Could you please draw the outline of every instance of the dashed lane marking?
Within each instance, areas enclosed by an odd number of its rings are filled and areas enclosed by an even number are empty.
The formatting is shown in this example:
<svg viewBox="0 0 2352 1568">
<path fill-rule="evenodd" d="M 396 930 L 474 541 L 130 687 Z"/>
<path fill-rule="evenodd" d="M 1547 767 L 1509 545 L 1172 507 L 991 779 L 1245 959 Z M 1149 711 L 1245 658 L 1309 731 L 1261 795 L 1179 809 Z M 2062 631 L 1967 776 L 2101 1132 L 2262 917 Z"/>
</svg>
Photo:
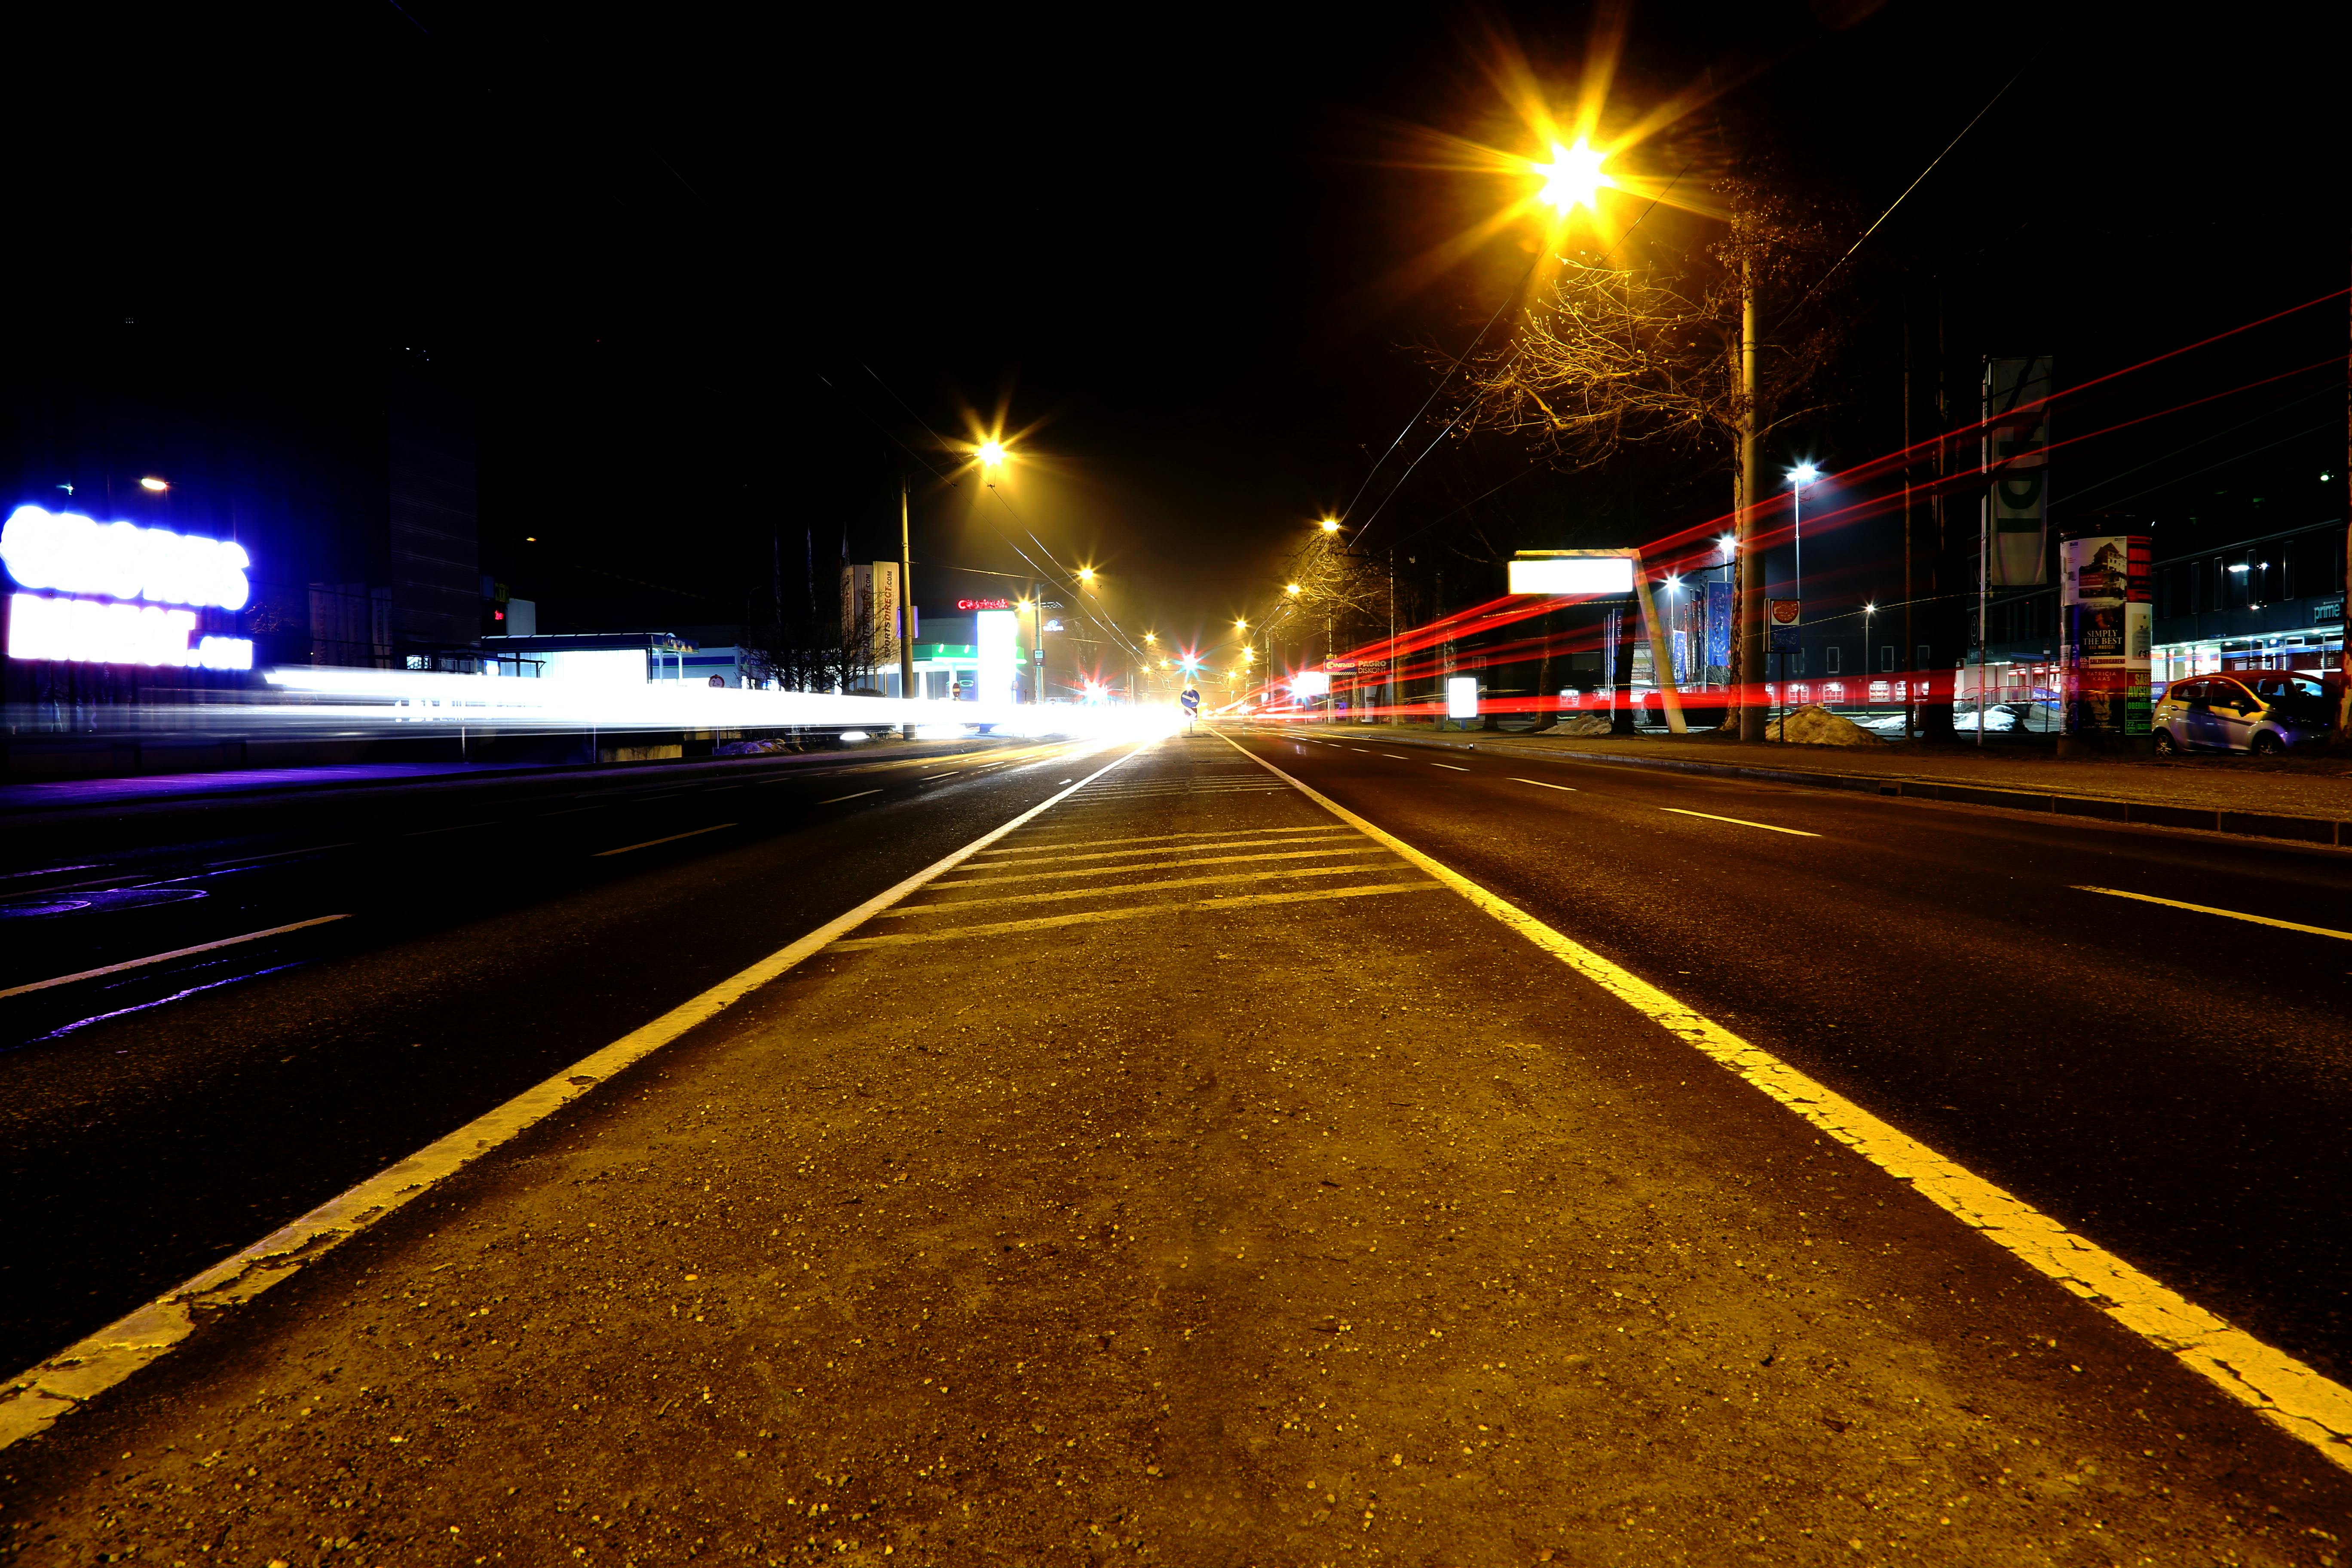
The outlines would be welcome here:
<svg viewBox="0 0 2352 1568">
<path fill-rule="evenodd" d="M 1470 771 L 1466 767 L 1454 764 L 1448 764 L 1441 763 L 1433 763 L 1428 765 L 1453 771 Z"/>
<path fill-rule="evenodd" d="M 1741 819 L 1678 808 L 1663 807 L 1658 808 L 1667 812 L 1793 836 L 1809 837 L 1820 837 L 1820 834 Z"/>
<path fill-rule="evenodd" d="M 1425 871 L 1600 987 L 1915 1190 L 2025 1263 L 2348 1471 L 2352 1469 L 2352 1390 L 2224 1321 L 2093 1242 L 1739 1037 L 1655 986 L 1581 945 L 1250 752 L 1243 752 L 1333 815 Z"/>
<path fill-rule="evenodd" d="M 1575 786 L 1566 786 L 1541 781 L 1514 777 L 1509 782 L 1517 782 L 1539 787 L 1570 793 L 1577 793 Z"/>
<path fill-rule="evenodd" d="M 347 913 L 319 917 L 191 946 L 0 990 L 1 999 L 175 960 L 179 958 L 276 936 L 349 918 Z"/>
<path fill-rule="evenodd" d="M 1133 873 L 1143 870 L 1179 869 L 1203 866 L 1382 853 L 1377 846 L 1360 847 L 1336 847 L 1274 853 L 1206 857 L 1202 858 L 1164 861 L 1144 866 L 1129 864 L 1067 870 L 1032 872 L 958 879 L 935 884 L 940 887 L 969 887 L 1044 879 L 1060 879 Z"/>
<path fill-rule="evenodd" d="M 883 793 L 878 789 L 872 789 L 854 793 L 849 795 L 816 803 L 820 805 L 836 804 Z"/>
<path fill-rule="evenodd" d="M 2352 932 L 2280 920 L 2273 918 L 2103 887 L 2078 885 L 2075 889 L 2201 913 L 2223 917 L 2256 924 L 2339 940 L 2352 941 Z"/>
<path fill-rule="evenodd" d="M 991 895 L 919 905 L 902 905 L 877 918 L 892 918 L 944 912 L 987 905 L 1037 903 L 1151 892 L 1165 889 L 1220 885 L 1286 877 L 1318 877 L 1365 875 L 1393 870 L 1392 866 L 1359 864 L 1318 867 L 1289 867 L 1253 871 L 1228 871 L 1190 878 L 1159 878 L 1147 881 L 1060 889 Z M 1170 868 L 1151 866 L 1118 868 L 1128 873 L 1157 872 Z M 1376 845 L 1358 853 L 1383 854 Z"/>
<path fill-rule="evenodd" d="M 1394 753 L 1375 753 L 1394 760 L 1413 760 L 1413 759 Z"/>
<path fill-rule="evenodd" d="M 441 1181 L 836 942 L 841 937 L 1052 808 L 1066 795 L 1058 793 L 788 945 L 329 1201 L 45 1361 L 0 1384 L 0 1449 L 32 1436 L 177 1348 L 194 1331 L 200 1313 L 215 1324 L 223 1311 L 258 1295 L 436 1187 Z M 1088 777 L 1099 777 L 1147 748 L 1137 745 Z"/>
<path fill-rule="evenodd" d="M 845 940 L 832 945 L 837 952 L 1003 934 L 1065 926 L 1202 910 L 1234 909 L 1406 892 L 1440 890 L 1442 883 L 1424 879 L 1408 882 L 1166 902 L 1105 910 L 1093 910 L 1027 920 L 950 928 L 947 930 Z"/>
<path fill-rule="evenodd" d="M 593 858 L 605 858 L 708 834 L 739 826 L 733 823 L 728 823 L 673 835 L 596 853 Z"/>
</svg>

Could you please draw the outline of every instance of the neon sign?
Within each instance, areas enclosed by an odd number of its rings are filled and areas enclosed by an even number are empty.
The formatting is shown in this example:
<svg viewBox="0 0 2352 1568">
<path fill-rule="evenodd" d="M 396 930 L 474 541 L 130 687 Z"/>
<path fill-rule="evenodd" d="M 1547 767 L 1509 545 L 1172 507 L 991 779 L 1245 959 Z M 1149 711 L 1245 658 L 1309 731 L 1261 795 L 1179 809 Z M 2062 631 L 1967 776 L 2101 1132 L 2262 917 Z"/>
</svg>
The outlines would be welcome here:
<svg viewBox="0 0 2352 1568">
<path fill-rule="evenodd" d="M 10 599 L 8 654 L 16 658 L 238 669 L 252 668 L 252 644 L 245 638 L 197 635 L 198 609 L 240 610 L 249 600 L 248 556 L 242 545 L 120 521 L 103 525 L 86 516 L 28 505 L 18 507 L 0 530 L 0 562 L 21 588 L 96 597 L 54 597 L 42 592 L 16 593 Z"/>
<path fill-rule="evenodd" d="M 998 611 L 1010 610 L 1014 607 L 1013 600 L 1001 598 L 965 598 L 957 600 L 958 609 L 974 611 Z"/>
</svg>

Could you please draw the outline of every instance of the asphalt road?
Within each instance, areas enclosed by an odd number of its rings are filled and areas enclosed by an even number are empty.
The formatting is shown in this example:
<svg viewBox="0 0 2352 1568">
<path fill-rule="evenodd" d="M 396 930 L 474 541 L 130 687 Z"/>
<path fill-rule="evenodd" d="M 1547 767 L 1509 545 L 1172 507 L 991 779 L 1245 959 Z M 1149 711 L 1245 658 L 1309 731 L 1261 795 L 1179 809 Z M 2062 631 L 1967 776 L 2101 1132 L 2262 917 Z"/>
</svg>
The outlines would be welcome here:
<svg viewBox="0 0 2352 1568">
<path fill-rule="evenodd" d="M 1251 751 L 1825 1082 L 2212 1310 L 2340 1381 L 2352 1373 L 2352 1230 L 2343 1220 L 2352 1183 L 2352 943 L 2088 890 L 2100 888 L 2352 931 L 2352 854 L 1645 770 L 1399 744 L 1346 731 L 1240 737 Z"/>
<path fill-rule="evenodd" d="M 872 895 L 1047 795 L 1068 774 L 1069 746 L 975 740 L 770 759 L 593 769 L 9 816 L 0 821 L 0 992 L 329 916 L 302 929 L 0 997 L 0 1364 L 24 1367 Z"/>
</svg>

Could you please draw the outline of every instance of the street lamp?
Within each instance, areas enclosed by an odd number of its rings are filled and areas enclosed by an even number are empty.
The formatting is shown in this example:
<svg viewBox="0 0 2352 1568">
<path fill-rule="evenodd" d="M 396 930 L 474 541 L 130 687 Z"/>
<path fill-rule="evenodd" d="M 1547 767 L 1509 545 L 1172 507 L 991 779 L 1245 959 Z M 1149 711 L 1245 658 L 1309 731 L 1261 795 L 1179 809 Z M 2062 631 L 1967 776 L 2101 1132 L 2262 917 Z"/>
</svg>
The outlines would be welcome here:
<svg viewBox="0 0 2352 1568">
<path fill-rule="evenodd" d="M 1865 619 L 1863 650 L 1863 679 L 1865 697 L 1869 687 L 1869 678 L 1874 672 L 1871 659 L 1872 639 L 1872 621 L 1875 612 L 1874 601 L 1866 602 L 1864 612 Z"/>
<path fill-rule="evenodd" d="M 1322 531 L 1327 533 L 1331 533 L 1339 531 L 1342 525 L 1339 520 L 1328 517 L 1320 520 L 1319 526 Z"/>
<path fill-rule="evenodd" d="M 142 489 L 152 493 L 163 493 L 168 491 L 170 488 L 169 483 L 161 478 L 152 477 L 142 477 L 138 482 Z"/>
<path fill-rule="evenodd" d="M 1007 459 L 1006 448 L 999 440 L 990 439 L 980 444 L 975 450 L 975 456 L 984 468 L 996 468 L 1003 466 Z"/>
</svg>

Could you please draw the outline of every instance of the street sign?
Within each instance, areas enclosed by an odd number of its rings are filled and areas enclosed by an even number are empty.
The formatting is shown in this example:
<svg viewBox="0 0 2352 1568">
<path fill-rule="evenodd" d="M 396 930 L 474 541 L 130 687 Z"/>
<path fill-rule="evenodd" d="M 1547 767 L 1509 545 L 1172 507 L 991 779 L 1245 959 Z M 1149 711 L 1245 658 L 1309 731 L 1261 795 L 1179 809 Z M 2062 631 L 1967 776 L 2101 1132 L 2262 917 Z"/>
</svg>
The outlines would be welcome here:
<svg viewBox="0 0 2352 1568">
<path fill-rule="evenodd" d="M 1797 599 L 1769 599 L 1768 603 L 1769 650 L 1777 653 L 1795 652 L 1800 650 L 1801 601 Z"/>
<path fill-rule="evenodd" d="M 1189 688 L 1181 694 L 1180 702 L 1188 712 L 1197 710 L 1201 701 L 1201 696 L 1197 689 Z"/>
</svg>

